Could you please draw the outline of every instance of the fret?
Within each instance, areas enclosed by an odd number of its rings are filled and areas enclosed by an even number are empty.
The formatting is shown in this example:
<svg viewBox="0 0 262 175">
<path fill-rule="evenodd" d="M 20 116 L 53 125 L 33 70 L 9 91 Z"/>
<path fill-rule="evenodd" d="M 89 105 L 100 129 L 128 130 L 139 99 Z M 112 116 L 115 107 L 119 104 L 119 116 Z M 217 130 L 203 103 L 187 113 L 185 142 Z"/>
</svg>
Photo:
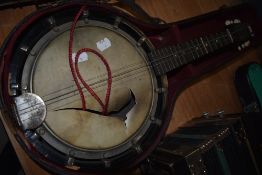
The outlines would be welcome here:
<svg viewBox="0 0 262 175">
<path fill-rule="evenodd" d="M 186 64 L 188 62 L 187 59 L 186 54 L 187 52 L 186 47 L 185 49 L 183 42 L 181 45 L 180 43 L 180 47 L 181 51 L 180 49 L 182 60 L 183 58 L 183 64 Z"/>
<path fill-rule="evenodd" d="M 197 39 L 193 39 L 193 42 L 192 42 L 194 46 L 195 50 L 198 55 L 198 58 L 201 57 L 202 53 L 202 51 L 201 51 L 199 46 L 196 40 Z"/>
<path fill-rule="evenodd" d="M 204 48 L 200 40 L 201 39 L 196 39 L 196 41 L 200 51 L 201 51 L 201 56 L 204 56 L 205 55 Z"/>
<path fill-rule="evenodd" d="M 182 60 L 181 59 L 181 53 L 179 48 L 177 44 L 175 48 L 177 55 L 177 60 L 180 66 L 184 65 L 183 64 Z"/>
<path fill-rule="evenodd" d="M 165 61 L 166 65 L 167 63 L 168 71 L 171 70 L 172 70 L 172 69 L 170 62 L 171 58 L 172 60 L 172 55 L 168 57 Z M 163 52 L 167 54 L 165 55 L 170 55 L 166 47 L 165 49 L 164 47 Z"/>
<path fill-rule="evenodd" d="M 159 49 L 158 48 L 156 54 L 158 57 L 162 57 L 162 56 Z"/>
<path fill-rule="evenodd" d="M 181 66 L 182 64 L 182 63 L 179 57 L 180 57 L 180 53 L 177 47 L 178 46 L 174 46 L 174 48 L 176 55 L 176 60 L 178 65 Z"/>
<path fill-rule="evenodd" d="M 169 57 L 164 55 L 166 54 L 163 53 L 163 48 L 162 48 L 158 50 L 160 51 L 159 52 L 161 56 L 160 57 L 160 62 L 162 63 L 166 62 L 164 61 Z"/>
<path fill-rule="evenodd" d="M 194 42 L 192 41 L 194 40 L 190 40 L 192 47 L 192 51 L 196 53 L 197 58 L 199 58 L 200 57 L 196 47 L 195 46 Z"/>
<path fill-rule="evenodd" d="M 219 48 L 217 44 L 216 39 L 214 36 L 215 35 L 210 35 L 210 38 L 212 39 L 209 40 L 211 44 L 212 45 L 213 45 L 214 50 L 220 49 Z"/>
<path fill-rule="evenodd" d="M 193 57 L 193 61 L 194 60 L 196 59 L 194 53 L 193 48 L 192 47 L 194 46 L 190 45 L 190 42 L 186 42 L 186 43 L 188 47 L 188 49 Z"/>
<path fill-rule="evenodd" d="M 208 38 L 208 36 L 205 36 L 205 38 L 207 42 L 205 43 L 207 43 L 206 47 L 208 48 L 209 47 L 211 52 L 213 52 L 214 49 L 213 48 Z"/>
<path fill-rule="evenodd" d="M 213 40 L 212 41 L 215 46 L 216 50 L 220 48 L 218 43 L 217 36 L 216 35 L 218 34 L 214 34 L 213 36 Z"/>
<path fill-rule="evenodd" d="M 231 34 L 226 31 L 224 37 L 228 46 L 229 44 L 233 43 L 233 39 L 230 37 L 232 37 Z"/>
<path fill-rule="evenodd" d="M 171 55 L 173 56 L 171 59 L 171 64 L 172 62 L 173 69 L 177 67 L 176 66 L 174 62 L 174 54 L 171 47 L 168 47 L 169 50 Z"/>
<path fill-rule="evenodd" d="M 180 65 L 177 59 L 178 56 L 177 55 L 176 47 L 174 46 L 172 46 L 172 50 L 174 51 L 174 60 L 176 63 L 177 67 L 181 66 Z"/>
<path fill-rule="evenodd" d="M 194 56 L 194 59 L 197 59 L 198 57 L 197 53 L 195 51 L 194 46 L 192 40 L 188 41 L 188 43 L 190 50 Z"/>
<path fill-rule="evenodd" d="M 187 59 L 188 61 L 187 54 L 188 51 L 184 44 L 183 42 L 181 45 L 180 43 L 181 52 L 181 56 L 183 60 L 183 64 L 184 64 L 188 63 Z"/>
<path fill-rule="evenodd" d="M 208 49 L 207 51 L 206 44 L 204 42 L 202 37 L 200 37 L 201 42 L 206 52 L 207 55 L 208 53 Z"/>
<path fill-rule="evenodd" d="M 160 62 L 162 63 L 159 63 L 163 65 L 162 69 L 164 66 L 164 71 L 167 71 L 168 69 L 168 63 L 167 65 L 169 56 L 165 57 L 164 55 L 165 55 L 164 49 L 160 49 L 161 54 L 163 55 L 163 58 Z"/>
<path fill-rule="evenodd" d="M 229 37 L 231 42 L 233 43 L 233 41 L 234 43 L 233 38 L 229 30 L 227 29 L 226 28 L 226 33 L 228 37 Z"/>
<path fill-rule="evenodd" d="M 219 38 L 218 33 L 215 33 L 214 36 L 214 42 L 216 45 L 218 50 L 220 47 L 221 47 L 219 42 Z"/>
<path fill-rule="evenodd" d="M 177 44 L 175 48 L 177 53 L 177 59 L 180 65 L 184 65 L 183 64 L 181 57 L 181 47 L 180 49 L 179 44 Z"/>
<path fill-rule="evenodd" d="M 190 47 L 188 47 L 188 42 L 186 42 L 182 44 L 182 48 L 184 49 L 184 53 L 185 61 L 186 64 L 192 61 L 193 59 L 194 61 L 193 55 L 192 57 L 192 52 Z"/>
<path fill-rule="evenodd" d="M 199 51 L 200 55 L 201 56 L 205 55 L 205 54 L 202 49 L 202 45 L 201 47 L 202 44 L 200 43 L 198 38 L 196 38 L 195 41 L 198 47 L 198 49 L 200 52 Z"/>
<path fill-rule="evenodd" d="M 173 61 L 174 59 L 174 57 L 171 49 L 169 48 L 171 47 L 166 47 L 166 51 L 170 56 L 169 61 L 168 62 L 170 63 L 168 63 L 170 67 L 170 70 L 172 70 L 176 68 L 176 67 Z"/>
</svg>

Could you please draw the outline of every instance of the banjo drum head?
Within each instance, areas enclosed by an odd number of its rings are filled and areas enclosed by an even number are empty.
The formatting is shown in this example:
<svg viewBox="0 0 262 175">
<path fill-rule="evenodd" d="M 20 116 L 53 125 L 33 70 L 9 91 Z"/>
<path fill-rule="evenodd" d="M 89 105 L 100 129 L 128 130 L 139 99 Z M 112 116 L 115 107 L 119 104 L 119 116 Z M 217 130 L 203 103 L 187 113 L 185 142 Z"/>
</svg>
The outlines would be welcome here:
<svg viewBox="0 0 262 175">
<path fill-rule="evenodd" d="M 142 32 L 124 18 L 113 13 L 109 13 L 102 9 L 97 12 L 100 7 L 92 6 L 83 13 L 77 23 L 74 34 L 73 51 L 72 57 L 74 63 L 76 52 L 82 48 L 91 48 L 103 55 L 110 67 L 112 74 L 112 83 L 107 116 L 103 115 L 101 106 L 89 92 L 81 85 L 85 98 L 87 111 L 82 110 L 82 102 L 70 69 L 68 52 L 70 32 L 73 19 L 81 6 L 74 6 L 69 8 L 67 7 L 48 13 L 30 25 L 17 42 L 15 46 L 10 65 L 15 65 L 16 69 L 9 65 L 9 80 L 7 86 L 17 85 L 21 88 L 14 89 L 10 88 L 8 93 L 16 107 L 16 117 L 28 141 L 40 154 L 44 155 L 46 160 L 64 167 L 76 169 L 78 171 L 89 170 L 117 169 L 129 166 L 154 142 L 154 138 L 161 126 L 161 115 L 163 111 L 165 99 L 165 93 L 159 93 L 158 89 L 166 88 L 163 77 L 155 76 L 154 72 L 150 65 L 147 54 L 154 47 Z M 80 56 L 78 62 L 79 71 L 85 81 L 103 101 L 106 95 L 108 75 L 105 66 L 95 54 L 88 52 L 83 52 Z"/>
</svg>

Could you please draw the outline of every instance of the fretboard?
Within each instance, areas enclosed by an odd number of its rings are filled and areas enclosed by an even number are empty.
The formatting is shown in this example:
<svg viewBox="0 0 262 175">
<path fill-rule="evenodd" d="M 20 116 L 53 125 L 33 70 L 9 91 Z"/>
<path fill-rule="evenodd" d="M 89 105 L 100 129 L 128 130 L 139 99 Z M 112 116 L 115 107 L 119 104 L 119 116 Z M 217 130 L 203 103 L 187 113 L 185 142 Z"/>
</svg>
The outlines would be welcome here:
<svg viewBox="0 0 262 175">
<path fill-rule="evenodd" d="M 224 30 L 226 31 L 219 32 L 212 35 L 205 36 L 193 39 L 189 41 L 166 47 L 154 50 L 154 51 L 149 54 L 150 63 L 154 70 L 157 76 L 158 75 L 163 75 L 170 71 L 192 62 L 227 46 L 233 43 L 234 42 L 228 30 Z"/>
</svg>

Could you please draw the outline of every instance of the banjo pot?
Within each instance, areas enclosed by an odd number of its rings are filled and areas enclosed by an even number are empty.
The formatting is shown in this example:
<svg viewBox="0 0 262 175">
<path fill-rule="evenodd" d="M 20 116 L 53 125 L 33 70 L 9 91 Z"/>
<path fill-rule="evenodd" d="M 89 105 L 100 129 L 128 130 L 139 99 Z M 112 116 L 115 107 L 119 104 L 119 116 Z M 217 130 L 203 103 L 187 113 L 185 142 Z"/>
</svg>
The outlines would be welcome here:
<svg viewBox="0 0 262 175">
<path fill-rule="evenodd" d="M 86 103 L 86 110 L 82 110 L 82 102 L 75 84 L 68 60 L 68 48 L 72 23 L 75 16 L 81 7 L 81 4 L 65 5 L 42 10 L 30 16 L 20 23 L 9 37 L 5 45 L 6 53 L 2 78 L 3 84 L 2 95 L 3 103 L 17 123 L 17 128 L 22 132 L 19 136 L 21 143 L 32 158 L 45 167 L 50 166 L 55 167 L 52 171 L 59 173 L 71 173 L 77 172 L 113 170 L 125 168 L 137 163 L 139 157 L 144 156 L 145 152 L 156 140 L 156 136 L 161 128 L 163 121 L 162 115 L 164 110 L 166 98 L 166 77 L 156 75 L 149 61 L 148 53 L 155 48 L 143 33 L 117 10 L 103 5 L 88 5 L 81 15 L 76 24 L 72 52 L 72 62 L 77 61 L 75 57 L 78 50 L 82 48 L 90 48 L 103 55 L 111 69 L 112 75 L 111 93 L 106 114 L 101 112 L 102 108 L 98 101 L 81 85 Z M 79 72 L 85 81 L 92 88 L 99 98 L 104 99 L 106 95 L 108 77 L 105 67 L 93 52 L 84 52 L 79 55 L 78 64 Z"/>
</svg>

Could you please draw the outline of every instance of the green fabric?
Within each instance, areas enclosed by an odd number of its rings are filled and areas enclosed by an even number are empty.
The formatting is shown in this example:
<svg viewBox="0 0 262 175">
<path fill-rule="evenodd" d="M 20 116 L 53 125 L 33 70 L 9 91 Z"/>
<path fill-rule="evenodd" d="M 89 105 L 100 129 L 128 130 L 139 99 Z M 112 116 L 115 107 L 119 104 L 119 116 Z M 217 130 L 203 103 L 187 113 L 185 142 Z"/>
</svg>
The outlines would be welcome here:
<svg viewBox="0 0 262 175">
<path fill-rule="evenodd" d="M 228 165 L 228 163 L 225 156 L 223 149 L 219 148 L 216 144 L 215 148 L 216 147 L 217 154 L 222 167 L 223 173 L 225 175 L 231 175 L 230 169 Z"/>
<path fill-rule="evenodd" d="M 262 67 L 260 65 L 256 64 L 252 64 L 252 66 L 251 64 L 248 70 L 248 74 L 249 80 L 255 91 L 257 95 L 258 99 L 260 103 L 260 105 L 262 105 Z M 261 107 L 262 107 L 262 106 L 259 106 Z"/>
</svg>

